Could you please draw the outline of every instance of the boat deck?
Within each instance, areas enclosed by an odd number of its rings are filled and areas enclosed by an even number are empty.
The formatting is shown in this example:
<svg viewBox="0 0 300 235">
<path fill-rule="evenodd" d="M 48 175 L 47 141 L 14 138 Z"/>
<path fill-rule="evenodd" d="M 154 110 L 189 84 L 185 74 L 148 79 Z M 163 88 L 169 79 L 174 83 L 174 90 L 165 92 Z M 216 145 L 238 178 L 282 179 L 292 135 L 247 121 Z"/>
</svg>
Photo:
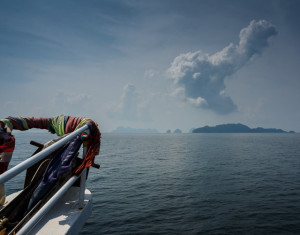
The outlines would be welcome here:
<svg viewBox="0 0 300 235">
<path fill-rule="evenodd" d="M 85 189 L 84 196 L 84 201 L 83 206 L 81 209 L 78 202 L 80 187 L 71 187 L 46 215 L 42 218 L 30 232 L 29 234 L 50 235 L 57 235 L 68 234 L 73 235 L 78 233 L 81 229 L 83 227 L 84 223 L 90 215 L 92 211 L 92 196 L 91 192 L 87 189 Z M 5 206 L 18 195 L 21 191 L 7 196 Z"/>
<path fill-rule="evenodd" d="M 69 234 L 77 234 L 80 230 L 91 213 L 92 211 L 92 197 L 91 192 L 87 189 L 85 189 L 84 200 L 83 208 L 79 208 L 78 200 L 79 196 L 79 187 L 71 187 L 64 195 L 46 215 L 39 222 L 30 232 L 29 234 L 43 234 L 47 235 L 54 234 L 52 235 Z"/>
</svg>

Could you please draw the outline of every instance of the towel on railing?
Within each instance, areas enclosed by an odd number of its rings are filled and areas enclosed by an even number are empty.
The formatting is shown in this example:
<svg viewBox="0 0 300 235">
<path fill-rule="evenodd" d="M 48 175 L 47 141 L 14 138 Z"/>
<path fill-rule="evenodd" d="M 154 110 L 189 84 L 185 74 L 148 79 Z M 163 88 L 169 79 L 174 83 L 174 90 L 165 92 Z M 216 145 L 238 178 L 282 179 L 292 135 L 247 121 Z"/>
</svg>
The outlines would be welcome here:
<svg viewBox="0 0 300 235">
<path fill-rule="evenodd" d="M 15 145 L 15 141 L 14 136 L 9 133 L 0 125 L 0 175 L 5 172 L 8 168 L 9 163 L 11 159 L 12 155 Z M 4 183 L 3 185 L 0 185 L 0 204 L 1 206 L 4 205 L 6 196 L 5 193 Z"/>
<path fill-rule="evenodd" d="M 24 131 L 33 128 L 46 129 L 52 133 L 56 133 L 58 136 L 62 136 L 66 134 L 70 133 L 79 128 L 85 124 L 89 125 L 90 134 L 84 144 L 88 147 L 87 153 L 82 164 L 76 169 L 75 174 L 78 175 L 85 167 L 89 167 L 93 165 L 95 156 L 99 154 L 100 148 L 100 142 L 101 134 L 96 123 L 92 120 L 87 118 L 82 117 L 78 117 L 68 116 L 62 114 L 54 117 L 49 118 L 39 117 L 10 117 L 0 120 L 0 124 L 5 127 L 8 132 L 10 132 L 14 129 Z"/>
<path fill-rule="evenodd" d="M 57 183 L 64 174 L 71 171 L 72 165 L 72 161 L 75 157 L 82 143 L 80 136 L 77 136 L 66 146 L 59 151 L 51 161 L 48 166 L 43 176 L 42 180 L 33 193 L 29 202 L 27 211 L 26 213 L 30 211 L 38 201 L 42 199 Z"/>
<path fill-rule="evenodd" d="M 9 133 L 8 133 L 0 126 L 0 174 L 1 174 L 7 170 L 8 166 L 12 156 L 12 154 L 14 150 L 15 144 L 15 140 L 14 136 Z"/>
</svg>

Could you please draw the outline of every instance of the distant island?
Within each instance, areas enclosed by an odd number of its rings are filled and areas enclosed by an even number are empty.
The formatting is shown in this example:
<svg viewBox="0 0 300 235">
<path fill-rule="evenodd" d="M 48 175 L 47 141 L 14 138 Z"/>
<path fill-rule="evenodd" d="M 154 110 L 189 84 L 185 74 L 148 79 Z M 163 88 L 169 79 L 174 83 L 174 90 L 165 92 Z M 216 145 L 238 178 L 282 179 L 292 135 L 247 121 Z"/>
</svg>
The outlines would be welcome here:
<svg viewBox="0 0 300 235">
<path fill-rule="evenodd" d="M 155 129 L 138 129 L 129 127 L 125 127 L 119 126 L 121 127 L 117 127 L 114 131 L 113 129 L 112 133 L 157 133 L 159 132 Z"/>
<path fill-rule="evenodd" d="M 173 132 L 175 134 L 181 134 L 182 132 L 183 131 L 179 129 L 175 129 Z M 171 130 L 167 130 L 166 132 L 167 134 L 171 134 L 172 132 Z"/>
<path fill-rule="evenodd" d="M 182 130 L 178 129 L 176 129 L 176 131 L 175 129 L 173 133 L 177 134 L 181 134 L 182 132 Z"/>
<path fill-rule="evenodd" d="M 217 125 L 213 127 L 208 126 L 200 127 L 202 128 L 197 128 L 192 131 L 192 133 L 295 133 L 294 131 L 290 131 L 288 132 L 281 129 L 269 128 L 266 129 L 266 128 L 259 127 L 255 128 L 251 128 L 245 125 L 241 124 L 220 124 L 222 125 Z"/>
</svg>

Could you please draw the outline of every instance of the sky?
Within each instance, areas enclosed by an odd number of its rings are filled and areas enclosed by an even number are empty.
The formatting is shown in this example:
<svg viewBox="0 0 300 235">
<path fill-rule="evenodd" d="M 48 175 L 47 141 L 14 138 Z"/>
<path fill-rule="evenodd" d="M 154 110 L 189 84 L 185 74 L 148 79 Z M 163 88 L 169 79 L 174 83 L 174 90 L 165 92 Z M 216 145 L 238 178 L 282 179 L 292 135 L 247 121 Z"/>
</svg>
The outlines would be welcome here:
<svg viewBox="0 0 300 235">
<path fill-rule="evenodd" d="M 293 130 L 300 133 L 300 79 L 299 75 L 300 63 L 300 1 L 294 0 L 209 0 L 152 0 L 95 0 L 10 1 L 0 1 L 0 117 L 17 116 L 51 117 L 61 114 L 91 118 L 98 123 L 102 132 L 110 132 L 121 126 L 144 129 L 152 128 L 162 132 L 179 128 L 185 133 L 194 128 L 229 123 L 241 123 L 251 127 L 278 128 L 288 131 Z"/>
</svg>

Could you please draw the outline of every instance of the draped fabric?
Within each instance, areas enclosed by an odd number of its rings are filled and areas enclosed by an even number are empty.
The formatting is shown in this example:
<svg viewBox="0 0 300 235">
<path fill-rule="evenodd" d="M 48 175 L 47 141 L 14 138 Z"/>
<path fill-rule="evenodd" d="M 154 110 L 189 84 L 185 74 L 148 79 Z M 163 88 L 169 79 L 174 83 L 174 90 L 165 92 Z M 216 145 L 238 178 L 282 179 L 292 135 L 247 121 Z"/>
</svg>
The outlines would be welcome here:
<svg viewBox="0 0 300 235">
<path fill-rule="evenodd" d="M 36 203 L 45 195 L 49 192 L 63 175 L 71 170 L 72 166 L 72 161 L 76 155 L 82 143 L 80 136 L 78 136 L 74 139 L 66 146 L 56 154 L 49 164 L 44 174 L 41 182 L 38 186 L 33 193 L 31 198 L 29 202 L 27 212 L 29 212 Z"/>
<path fill-rule="evenodd" d="M 86 139 L 86 135 L 84 145 L 87 146 L 87 153 L 81 165 L 76 169 L 75 173 L 76 175 L 80 174 L 85 167 L 89 167 L 93 165 L 95 156 L 99 154 L 100 148 L 100 142 L 101 134 L 96 123 L 92 120 L 87 118 L 82 117 L 78 117 L 68 116 L 62 114 L 54 117 L 49 118 L 41 117 L 9 117 L 4 119 L 0 119 L 0 124 L 2 128 L 8 133 L 12 132 L 13 129 L 23 131 L 34 128 L 45 129 L 52 133 L 56 133 L 58 136 L 62 136 L 66 134 L 70 133 L 79 128 L 85 124 L 89 125 L 90 133 Z M 14 137 L 12 140 L 14 144 Z"/>
<path fill-rule="evenodd" d="M 62 136 L 65 135 L 65 124 L 67 121 L 68 117 L 64 115 L 58 115 L 60 116 L 53 117 L 50 122 L 49 127 L 50 125 L 58 136 Z"/>
<path fill-rule="evenodd" d="M 0 131 L 1 141 L 2 142 L 0 146 L 0 174 L 4 173 L 7 169 L 13 153 L 15 145 L 15 139 L 13 135 L 4 134 L 4 133 Z M 4 135 L 8 135 L 4 137 L 3 137 Z"/>
<path fill-rule="evenodd" d="M 91 132 L 87 139 L 87 144 L 88 148 L 87 153 L 84 159 L 82 164 L 76 169 L 75 173 L 76 175 L 80 174 L 82 170 L 86 167 L 89 167 L 93 165 L 95 156 L 99 154 L 100 148 L 100 142 L 101 134 L 98 128 L 96 123 L 90 119 L 81 118 L 69 116 L 69 118 L 67 124 L 65 128 L 66 133 L 69 133 L 80 127 L 84 124 L 88 125 Z"/>
<path fill-rule="evenodd" d="M 35 117 L 7 117 L 9 118 L 1 119 L 0 118 L 0 122 L 2 122 L 11 129 L 11 132 L 13 129 L 23 131 L 34 128 L 43 129 L 49 130 L 49 123 L 50 119 L 49 118 Z"/>
</svg>

